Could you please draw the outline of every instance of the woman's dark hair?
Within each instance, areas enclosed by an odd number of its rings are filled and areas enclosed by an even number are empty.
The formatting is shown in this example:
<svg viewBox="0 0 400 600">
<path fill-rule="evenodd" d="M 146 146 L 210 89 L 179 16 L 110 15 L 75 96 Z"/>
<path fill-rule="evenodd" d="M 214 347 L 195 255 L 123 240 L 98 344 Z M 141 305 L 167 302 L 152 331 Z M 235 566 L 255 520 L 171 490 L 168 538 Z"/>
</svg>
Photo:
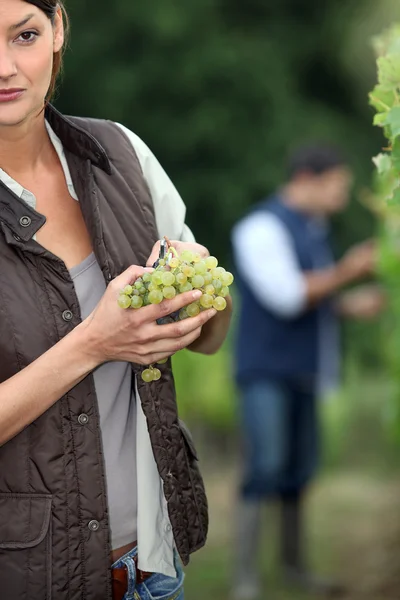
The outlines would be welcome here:
<svg viewBox="0 0 400 600">
<path fill-rule="evenodd" d="M 287 168 L 289 178 L 292 179 L 301 172 L 308 172 L 316 175 L 320 175 L 332 169 L 339 167 L 346 166 L 347 162 L 340 149 L 330 144 L 317 142 L 301 146 L 294 150 L 289 157 Z"/>
<path fill-rule="evenodd" d="M 68 15 L 62 0 L 23 0 L 26 2 L 35 6 L 44 12 L 54 25 L 55 18 L 58 8 L 61 8 L 63 14 L 64 20 L 66 39 L 69 31 L 69 20 Z M 49 90 L 45 99 L 50 100 L 54 94 L 56 87 L 57 79 L 62 69 L 63 57 L 65 46 L 64 42 L 63 48 L 58 52 L 54 54 L 52 75 Z"/>
</svg>

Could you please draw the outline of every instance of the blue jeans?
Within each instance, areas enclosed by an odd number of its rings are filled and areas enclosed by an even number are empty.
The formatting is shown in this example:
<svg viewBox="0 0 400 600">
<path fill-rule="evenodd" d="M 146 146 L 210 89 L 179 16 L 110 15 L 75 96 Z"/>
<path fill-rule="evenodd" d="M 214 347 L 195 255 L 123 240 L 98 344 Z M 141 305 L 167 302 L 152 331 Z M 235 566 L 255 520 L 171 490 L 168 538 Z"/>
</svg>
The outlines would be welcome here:
<svg viewBox="0 0 400 600">
<path fill-rule="evenodd" d="M 122 568 L 125 566 L 128 570 L 129 575 L 128 584 L 128 590 L 124 597 L 124 600 L 184 600 L 184 592 L 183 587 L 184 575 L 180 561 L 176 553 L 175 558 L 175 566 L 177 573 L 177 577 L 175 578 L 159 574 L 155 574 L 151 576 L 144 582 L 140 584 L 136 584 L 136 565 L 134 559 L 137 555 L 137 546 L 125 555 L 112 566 L 112 568 Z"/>
<path fill-rule="evenodd" d="M 318 426 L 316 400 L 315 394 L 300 387 L 286 382 L 265 379 L 247 383 L 241 387 L 241 421 L 244 444 L 244 472 L 242 484 L 242 496 L 247 499 L 267 498 L 271 496 L 288 496 L 297 495 L 304 488 L 315 473 L 318 460 Z"/>
</svg>

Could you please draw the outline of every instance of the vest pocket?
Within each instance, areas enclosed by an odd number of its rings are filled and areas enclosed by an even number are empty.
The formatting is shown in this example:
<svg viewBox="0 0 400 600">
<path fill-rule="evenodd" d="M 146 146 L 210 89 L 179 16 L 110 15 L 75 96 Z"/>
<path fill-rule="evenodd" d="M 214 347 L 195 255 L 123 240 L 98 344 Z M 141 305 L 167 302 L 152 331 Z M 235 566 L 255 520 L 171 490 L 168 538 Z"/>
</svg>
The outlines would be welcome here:
<svg viewBox="0 0 400 600">
<path fill-rule="evenodd" d="M 186 453 L 191 485 L 193 493 L 194 511 L 190 511 L 189 516 L 191 520 L 194 513 L 195 518 L 195 522 L 190 523 L 188 532 L 190 552 L 194 552 L 204 546 L 207 536 L 209 523 L 208 508 L 208 504 L 203 479 L 200 472 L 198 464 L 199 458 L 193 440 L 191 433 L 185 423 L 179 418 L 179 425 L 185 444 Z"/>
<path fill-rule="evenodd" d="M 51 495 L 29 494 L 16 494 L 0 493 L 0 597 L 9 600 L 51 600 L 52 551 L 51 528 L 51 513 L 52 499 Z"/>
</svg>

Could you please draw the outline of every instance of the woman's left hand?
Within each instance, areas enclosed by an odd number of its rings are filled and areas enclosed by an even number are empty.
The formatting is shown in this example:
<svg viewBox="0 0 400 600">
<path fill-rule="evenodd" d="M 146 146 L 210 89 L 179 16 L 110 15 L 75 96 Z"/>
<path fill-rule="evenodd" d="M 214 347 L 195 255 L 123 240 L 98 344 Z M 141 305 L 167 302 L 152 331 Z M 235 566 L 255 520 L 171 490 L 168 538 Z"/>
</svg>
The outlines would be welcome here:
<svg viewBox="0 0 400 600">
<path fill-rule="evenodd" d="M 175 248 L 179 255 L 185 250 L 188 250 L 194 253 L 198 253 L 203 258 L 207 258 L 210 254 L 207 248 L 199 244 L 195 243 L 189 243 L 178 241 L 172 240 L 171 245 Z M 153 247 L 151 254 L 147 262 L 146 267 L 152 267 L 154 263 L 158 260 L 160 251 L 160 241 L 158 241 Z"/>
</svg>

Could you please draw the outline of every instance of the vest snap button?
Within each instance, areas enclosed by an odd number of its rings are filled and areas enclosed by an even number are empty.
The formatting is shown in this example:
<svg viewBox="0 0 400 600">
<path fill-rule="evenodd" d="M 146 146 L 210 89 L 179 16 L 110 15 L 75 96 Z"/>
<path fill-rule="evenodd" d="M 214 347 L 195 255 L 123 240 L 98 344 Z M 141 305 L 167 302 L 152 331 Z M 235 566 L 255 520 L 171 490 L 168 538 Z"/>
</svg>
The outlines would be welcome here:
<svg viewBox="0 0 400 600">
<path fill-rule="evenodd" d="M 73 319 L 73 313 L 69 310 L 67 310 L 62 313 L 62 317 L 64 321 L 69 322 Z"/>
<path fill-rule="evenodd" d="M 99 522 L 97 520 L 93 520 L 89 522 L 88 527 L 91 531 L 96 532 L 99 530 L 100 526 Z"/>
<path fill-rule="evenodd" d="M 89 419 L 88 415 L 84 414 L 80 414 L 82 415 L 79 415 L 78 420 L 79 424 L 83 426 L 88 424 L 89 420 Z"/>
<path fill-rule="evenodd" d="M 20 218 L 19 222 L 21 226 L 25 228 L 30 226 L 32 222 L 31 218 L 27 216 L 24 216 Z"/>
</svg>

